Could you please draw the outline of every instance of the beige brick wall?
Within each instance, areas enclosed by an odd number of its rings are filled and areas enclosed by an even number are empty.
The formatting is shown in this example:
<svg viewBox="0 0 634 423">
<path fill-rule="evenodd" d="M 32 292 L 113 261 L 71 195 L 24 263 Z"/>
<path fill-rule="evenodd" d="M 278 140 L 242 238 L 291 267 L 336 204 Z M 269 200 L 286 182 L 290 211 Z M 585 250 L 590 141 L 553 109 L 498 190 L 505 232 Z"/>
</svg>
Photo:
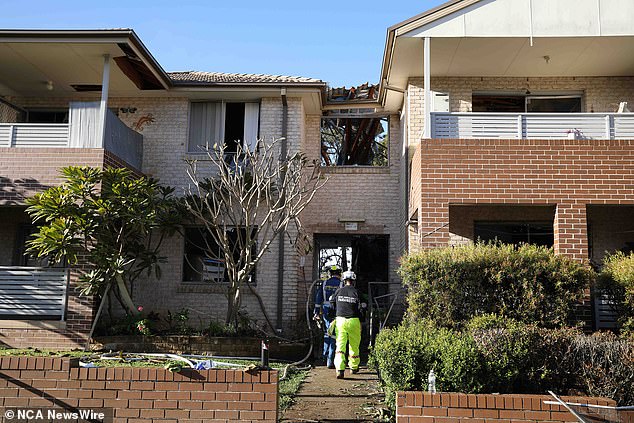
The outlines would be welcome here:
<svg viewBox="0 0 634 423">
<path fill-rule="evenodd" d="M 185 99 L 149 99 L 144 102 L 129 100 L 129 104 L 139 109 L 135 115 L 151 113 L 156 121 L 144 129 L 144 159 L 143 170 L 167 184 L 176 187 L 177 193 L 182 194 L 191 182 L 186 172 L 185 159 L 200 159 L 199 168 L 203 175 L 209 174 L 210 164 L 205 155 L 187 153 L 189 102 Z M 168 261 L 162 268 L 163 278 L 140 281 L 135 285 L 135 300 L 151 310 L 163 312 L 186 308 L 190 310 L 191 324 L 205 326 L 212 320 L 224 321 L 227 301 L 221 286 L 182 283 L 184 240 L 179 235 L 165 243 L 164 251 Z M 299 305 L 304 303 L 303 285 L 298 281 L 298 258 L 291 246 L 286 246 L 284 269 L 283 316 L 286 330 L 296 323 L 298 312 L 303 312 Z M 274 323 L 276 319 L 278 272 L 278 244 L 276 240 L 260 262 L 257 269 L 257 290 L 264 302 L 267 313 Z M 260 123 L 260 135 L 266 139 L 280 138 L 282 134 L 282 104 L 280 98 L 265 98 L 261 100 Z M 297 151 L 304 134 L 304 116 L 303 105 L 300 99 L 288 98 L 289 110 L 288 135 L 289 152 Z M 244 286 L 243 291 L 243 305 L 249 316 L 262 321 L 262 313 L 256 298 Z M 121 119 L 129 123 L 130 118 L 122 114 Z M 124 104 L 119 98 L 110 103 Z"/>
<path fill-rule="evenodd" d="M 395 272 L 401 252 L 403 229 L 403 223 L 401 203 L 402 193 L 400 185 L 401 179 L 401 161 L 402 151 L 400 143 L 400 123 L 398 115 L 391 115 L 390 122 L 389 166 L 385 168 L 357 167 L 335 167 L 323 168 L 329 179 L 327 183 L 317 194 L 313 202 L 305 211 L 302 217 L 309 233 L 336 234 L 366 234 L 389 235 L 389 280 L 395 282 L 400 280 Z M 310 158 L 320 160 L 320 115 L 309 115 L 306 120 L 306 137 L 303 150 Z M 358 226 L 358 231 L 346 232 L 340 219 L 364 219 Z M 312 274 L 313 269 L 306 267 L 306 275 Z"/>
<path fill-rule="evenodd" d="M 395 271 L 405 240 L 403 199 L 404 195 L 400 185 L 404 176 L 401 166 L 402 154 L 399 116 L 394 115 L 390 121 L 390 166 L 386 168 L 348 168 L 326 169 L 331 179 L 302 216 L 308 233 L 344 233 L 340 218 L 355 217 L 366 219 L 356 233 L 373 234 L 386 234 L 390 236 L 390 281 L 398 281 Z M 136 113 L 118 115 L 126 124 L 133 127 L 140 117 L 152 115 L 154 121 L 146 125 L 141 132 L 144 138 L 143 172 L 159 179 L 164 183 L 175 187 L 180 196 L 189 184 L 184 159 L 202 157 L 187 152 L 189 103 L 186 98 L 156 98 L 113 98 L 108 101 L 111 108 L 136 107 Z M 162 264 L 162 279 L 138 280 L 133 289 L 136 302 L 150 311 L 177 311 L 184 307 L 190 310 L 191 324 L 205 326 L 212 320 L 224 320 L 226 309 L 226 299 L 219 287 L 182 283 L 184 241 L 179 235 L 164 244 L 167 263 Z M 298 324 L 298 317 L 303 316 L 307 287 L 312 280 L 312 253 L 305 257 L 305 266 L 300 268 L 300 255 L 287 243 L 285 252 L 283 310 L 286 329 Z M 319 115 L 306 116 L 302 101 L 297 98 L 289 98 L 288 146 L 290 154 L 300 149 L 312 159 L 320 160 Z M 257 289 L 263 300 L 270 318 L 275 322 L 277 301 L 278 267 L 278 243 L 274 242 L 259 264 L 257 271 Z M 282 134 L 282 103 L 279 97 L 261 99 L 260 124 L 260 135 L 266 139 L 279 138 Z M 16 103 L 24 107 L 66 107 L 71 98 L 58 99 L 53 103 L 36 99 L 15 99 Z M 250 316 L 261 320 L 261 312 L 255 297 L 244 289 L 243 304 Z M 81 100 L 95 100 L 90 96 L 82 96 Z"/>
</svg>

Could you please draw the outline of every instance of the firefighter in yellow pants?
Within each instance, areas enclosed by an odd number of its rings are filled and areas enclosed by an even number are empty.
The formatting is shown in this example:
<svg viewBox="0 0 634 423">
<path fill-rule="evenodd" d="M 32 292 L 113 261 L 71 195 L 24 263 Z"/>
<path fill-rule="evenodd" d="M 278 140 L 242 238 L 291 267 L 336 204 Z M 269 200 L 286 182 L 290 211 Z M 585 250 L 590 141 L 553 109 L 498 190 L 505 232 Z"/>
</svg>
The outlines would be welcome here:
<svg viewBox="0 0 634 423">
<path fill-rule="evenodd" d="M 343 273 L 344 286 L 338 289 L 333 296 L 331 302 L 335 305 L 336 311 L 336 352 L 334 362 L 338 379 L 343 378 L 346 365 L 346 344 L 348 344 L 349 359 L 348 364 L 352 373 L 357 373 L 359 369 L 360 359 L 361 324 L 360 321 L 360 302 L 358 292 L 354 286 L 356 278 L 355 272 L 347 271 Z"/>
</svg>

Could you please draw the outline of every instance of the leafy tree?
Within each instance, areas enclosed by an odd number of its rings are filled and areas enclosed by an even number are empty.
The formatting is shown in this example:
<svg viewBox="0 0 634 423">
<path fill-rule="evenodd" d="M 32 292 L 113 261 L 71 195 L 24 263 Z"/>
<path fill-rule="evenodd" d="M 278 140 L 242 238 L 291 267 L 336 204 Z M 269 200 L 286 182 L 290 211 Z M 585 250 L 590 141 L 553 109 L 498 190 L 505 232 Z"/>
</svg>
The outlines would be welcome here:
<svg viewBox="0 0 634 423">
<path fill-rule="evenodd" d="M 55 262 L 67 261 L 70 266 L 78 265 L 86 269 L 80 276 L 81 294 L 102 296 L 102 305 L 111 289 L 128 315 L 136 315 L 138 311 L 131 298 L 128 288 L 140 274 L 154 272 L 160 278 L 160 264 L 165 258 L 159 255 L 159 249 L 164 238 L 176 228 L 182 207 L 172 195 L 172 188 L 159 185 L 157 180 L 145 177 L 135 177 L 128 169 L 116 168 L 101 169 L 86 167 L 67 167 L 60 170 L 66 181 L 59 186 L 52 187 L 27 200 L 28 212 L 39 230 L 28 243 L 28 253 L 41 258 L 47 257 Z"/>
<path fill-rule="evenodd" d="M 238 147 L 235 153 L 227 153 L 224 146 L 215 146 L 208 153 L 205 161 L 192 160 L 188 162 L 189 166 L 188 172 L 192 181 L 186 200 L 187 207 L 197 223 L 202 224 L 216 245 L 204 245 L 208 258 L 223 260 L 229 280 L 225 292 L 228 301 L 226 324 L 237 324 L 243 286 L 247 286 L 257 298 L 266 320 L 272 326 L 260 296 L 250 283 L 251 276 L 257 264 L 277 237 L 286 235 L 295 248 L 303 244 L 302 226 L 299 216 L 326 180 L 322 178 L 319 165 L 309 161 L 300 153 L 287 155 L 280 153 L 279 141 L 269 143 L 259 142 L 256 149 Z M 291 229 L 296 236 L 290 236 Z"/>
</svg>

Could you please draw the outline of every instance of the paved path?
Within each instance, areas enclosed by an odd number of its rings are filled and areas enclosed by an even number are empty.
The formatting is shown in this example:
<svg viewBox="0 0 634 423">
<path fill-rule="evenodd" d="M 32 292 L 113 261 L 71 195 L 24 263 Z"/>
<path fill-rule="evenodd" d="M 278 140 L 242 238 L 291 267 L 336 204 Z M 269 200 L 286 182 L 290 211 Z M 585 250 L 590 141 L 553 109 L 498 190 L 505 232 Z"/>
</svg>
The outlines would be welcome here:
<svg viewBox="0 0 634 423">
<path fill-rule="evenodd" d="M 336 379 L 336 371 L 321 366 L 312 369 L 302 385 L 296 397 L 296 403 L 287 410 L 280 421 L 289 423 L 294 422 L 310 423 L 327 422 L 336 422 L 340 423 L 353 422 L 373 422 L 378 408 L 382 407 L 383 395 L 379 389 L 377 374 L 362 366 L 358 374 L 353 375 L 346 369 L 345 379 Z"/>
</svg>

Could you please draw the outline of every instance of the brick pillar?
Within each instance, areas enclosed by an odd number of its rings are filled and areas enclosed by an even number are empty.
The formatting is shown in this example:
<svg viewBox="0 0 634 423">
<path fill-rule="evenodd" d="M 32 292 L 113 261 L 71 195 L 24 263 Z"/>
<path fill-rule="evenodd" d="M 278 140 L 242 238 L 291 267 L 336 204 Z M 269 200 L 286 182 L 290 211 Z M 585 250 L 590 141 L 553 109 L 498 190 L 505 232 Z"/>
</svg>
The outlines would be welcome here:
<svg viewBox="0 0 634 423">
<path fill-rule="evenodd" d="M 450 238 L 449 233 L 449 207 L 447 203 L 424 203 L 419 212 L 419 240 L 421 248 L 426 249 L 447 246 Z"/>
<path fill-rule="evenodd" d="M 555 253 L 565 255 L 577 260 L 581 261 L 589 259 L 588 252 L 588 241 L 587 224 L 586 207 L 584 203 L 559 203 L 556 208 L 554 223 L 554 247 Z"/>
</svg>

